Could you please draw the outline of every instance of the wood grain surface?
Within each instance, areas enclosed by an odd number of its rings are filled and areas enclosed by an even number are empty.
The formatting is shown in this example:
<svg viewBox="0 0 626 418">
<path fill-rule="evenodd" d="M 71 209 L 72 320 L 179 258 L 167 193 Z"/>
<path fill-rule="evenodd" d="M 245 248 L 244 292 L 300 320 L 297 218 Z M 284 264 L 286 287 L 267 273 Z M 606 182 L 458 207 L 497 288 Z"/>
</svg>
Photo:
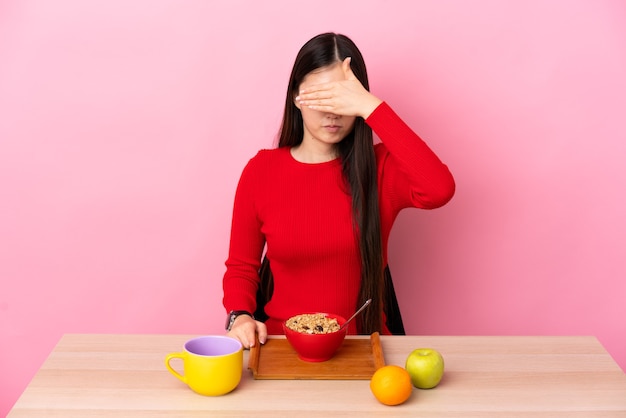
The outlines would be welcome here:
<svg viewBox="0 0 626 418">
<path fill-rule="evenodd" d="M 282 380 L 254 379 L 251 371 L 244 369 L 239 387 L 225 396 L 207 397 L 194 393 L 165 368 L 164 360 L 167 353 L 180 351 L 186 341 L 198 335 L 125 335 L 70 334 L 63 336 L 9 413 L 8 418 L 67 418 L 136 417 L 140 418 L 237 417 L 271 418 L 356 417 L 416 417 L 439 418 L 458 417 L 503 418 L 536 417 L 563 418 L 626 418 L 626 376 L 595 337 L 587 336 L 380 336 L 380 342 L 386 364 L 403 365 L 409 353 L 416 348 L 434 348 L 444 356 L 446 369 L 440 385 L 430 390 L 414 389 L 410 399 L 402 405 L 391 407 L 380 404 L 371 393 L 368 380 Z M 244 365 L 248 363 L 250 352 L 244 351 Z"/>
</svg>

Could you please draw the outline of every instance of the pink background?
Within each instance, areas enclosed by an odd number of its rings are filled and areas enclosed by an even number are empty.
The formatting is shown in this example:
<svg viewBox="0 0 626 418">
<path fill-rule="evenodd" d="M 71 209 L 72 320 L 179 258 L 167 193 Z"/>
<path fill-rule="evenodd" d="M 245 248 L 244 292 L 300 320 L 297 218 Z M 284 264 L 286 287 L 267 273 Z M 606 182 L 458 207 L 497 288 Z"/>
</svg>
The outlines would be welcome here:
<svg viewBox="0 0 626 418">
<path fill-rule="evenodd" d="M 260 148 L 273 146 L 289 72 L 297 50 L 310 36 L 329 30 L 346 33 L 356 41 L 368 62 L 373 92 L 388 101 L 452 168 L 459 190 L 449 205 L 436 211 L 404 211 L 391 234 L 390 261 L 409 334 L 579 334 L 596 335 L 621 366 L 626 369 L 626 169 L 626 6 L 622 0 L 554 1 L 376 1 L 256 2 L 166 1 L 0 0 L 0 398 L 0 417 L 7 412 L 63 333 L 223 333 L 222 284 L 234 190 L 242 167 Z"/>
</svg>

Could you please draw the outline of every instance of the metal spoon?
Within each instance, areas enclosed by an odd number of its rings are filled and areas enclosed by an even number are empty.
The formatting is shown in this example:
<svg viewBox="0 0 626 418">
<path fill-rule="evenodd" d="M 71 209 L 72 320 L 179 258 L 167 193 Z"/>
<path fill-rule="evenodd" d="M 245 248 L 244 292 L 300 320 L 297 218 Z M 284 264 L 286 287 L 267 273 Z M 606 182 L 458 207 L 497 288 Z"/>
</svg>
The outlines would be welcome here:
<svg viewBox="0 0 626 418">
<path fill-rule="evenodd" d="M 372 302 L 372 299 L 368 299 L 349 319 L 339 328 L 339 332 L 341 330 L 348 325 L 349 322 L 351 321 L 362 311 Z"/>
</svg>

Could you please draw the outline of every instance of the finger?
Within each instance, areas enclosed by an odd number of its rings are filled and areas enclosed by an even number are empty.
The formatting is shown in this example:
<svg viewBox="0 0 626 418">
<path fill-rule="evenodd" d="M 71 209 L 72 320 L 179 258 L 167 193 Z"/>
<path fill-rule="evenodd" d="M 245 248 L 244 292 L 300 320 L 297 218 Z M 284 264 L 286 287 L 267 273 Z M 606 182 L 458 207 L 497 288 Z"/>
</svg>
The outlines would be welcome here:
<svg viewBox="0 0 626 418">
<path fill-rule="evenodd" d="M 300 90 L 299 94 L 296 98 L 297 101 L 312 100 L 327 99 L 332 97 L 332 91 L 331 91 L 333 84 L 329 83 L 320 84 L 311 86 L 305 89 Z"/>
<path fill-rule="evenodd" d="M 231 331 L 227 333 L 227 336 L 237 339 L 242 345 L 244 349 L 249 349 L 248 339 L 244 336 L 245 337 L 240 336 L 238 332 Z"/>
<path fill-rule="evenodd" d="M 265 324 L 261 322 L 257 322 L 257 331 L 260 344 L 265 344 L 266 340 L 267 342 L 267 337 L 268 333 L 267 332 L 267 328 Z"/>
<path fill-rule="evenodd" d="M 245 338 L 247 342 L 248 348 L 254 347 L 255 346 L 256 328 L 251 329 L 253 330 L 247 329 L 246 328 L 245 337 Z"/>
<path fill-rule="evenodd" d="M 328 106 L 308 105 L 310 106 L 305 106 L 309 109 L 320 112 L 328 113 L 339 114 L 334 107 L 330 106 L 329 106 Z"/>
<path fill-rule="evenodd" d="M 346 80 L 355 80 L 356 78 L 351 68 L 351 57 L 347 57 L 343 60 L 342 65 L 342 69 L 343 69 Z"/>
<path fill-rule="evenodd" d="M 316 108 L 322 106 L 332 106 L 332 98 L 330 95 L 327 97 L 321 97 L 317 94 L 304 94 L 296 98 L 296 101 L 302 106 L 306 106 L 311 108 L 315 107 Z"/>
</svg>

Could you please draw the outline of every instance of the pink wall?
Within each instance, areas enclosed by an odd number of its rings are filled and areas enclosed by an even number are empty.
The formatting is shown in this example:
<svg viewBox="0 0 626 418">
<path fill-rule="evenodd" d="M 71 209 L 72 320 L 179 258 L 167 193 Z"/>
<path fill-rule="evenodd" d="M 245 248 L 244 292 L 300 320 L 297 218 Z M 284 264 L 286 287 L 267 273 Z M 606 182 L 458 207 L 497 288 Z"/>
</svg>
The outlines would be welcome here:
<svg viewBox="0 0 626 418">
<path fill-rule="evenodd" d="M 297 49 L 311 36 L 327 29 L 347 33 L 360 45 L 369 65 L 373 91 L 388 101 L 432 146 L 451 167 L 458 182 L 458 194 L 448 206 L 434 212 L 405 211 L 392 232 L 390 256 L 408 331 L 415 334 L 584 334 L 597 336 L 618 362 L 626 369 L 626 216 L 624 161 L 626 157 L 626 7 L 622 1 L 362 1 L 321 1 L 303 7 L 299 2 L 232 2 L 141 0 L 126 2 L 67 0 L 7 0 L 0 2 L 0 216 L 0 417 L 8 410 L 63 333 L 222 333 L 224 312 L 221 303 L 221 281 L 227 249 L 232 198 L 242 165 L 261 147 L 271 147 L 278 125 L 287 77 Z"/>
</svg>

